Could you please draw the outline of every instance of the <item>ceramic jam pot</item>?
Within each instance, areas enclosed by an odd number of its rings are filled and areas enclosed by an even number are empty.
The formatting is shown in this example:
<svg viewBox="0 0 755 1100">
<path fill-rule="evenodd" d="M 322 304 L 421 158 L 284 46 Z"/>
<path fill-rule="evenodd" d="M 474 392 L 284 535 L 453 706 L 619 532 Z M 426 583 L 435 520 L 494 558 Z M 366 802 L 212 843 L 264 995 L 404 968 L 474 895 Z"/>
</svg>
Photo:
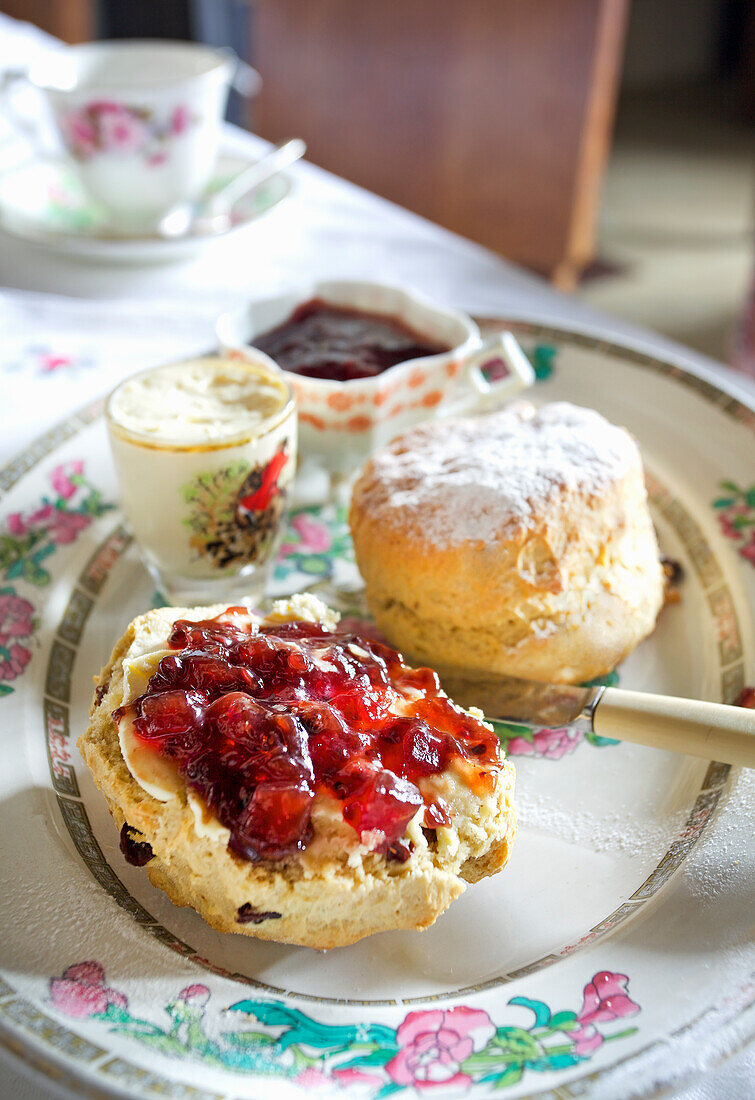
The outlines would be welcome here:
<svg viewBox="0 0 755 1100">
<path fill-rule="evenodd" d="M 288 373 L 298 403 L 300 453 L 313 458 L 331 472 L 347 474 L 364 461 L 371 451 L 420 421 L 436 415 L 462 415 L 496 407 L 535 381 L 533 369 L 511 333 L 500 333 L 483 340 L 476 324 L 465 313 L 442 306 L 411 290 L 372 282 L 345 280 L 312 283 L 250 304 L 221 316 L 215 326 L 221 354 L 228 356 L 256 355 L 255 337 L 287 321 L 298 306 L 314 299 L 332 306 L 373 314 L 397 321 L 430 342 L 449 350 L 399 363 L 374 376 L 341 382 Z M 491 367 L 497 379 L 490 382 L 483 372 Z"/>
</svg>

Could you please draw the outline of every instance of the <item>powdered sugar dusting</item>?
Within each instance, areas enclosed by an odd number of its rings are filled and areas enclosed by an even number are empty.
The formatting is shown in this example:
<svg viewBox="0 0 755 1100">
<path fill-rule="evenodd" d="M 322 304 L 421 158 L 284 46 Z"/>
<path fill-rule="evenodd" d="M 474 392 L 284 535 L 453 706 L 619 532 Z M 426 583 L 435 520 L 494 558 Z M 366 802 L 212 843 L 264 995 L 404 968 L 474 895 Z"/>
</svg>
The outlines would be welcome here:
<svg viewBox="0 0 755 1100">
<path fill-rule="evenodd" d="M 751 831 L 742 833 L 742 822 L 752 821 L 755 810 L 755 773 L 749 769 L 742 769 L 734 777 L 722 811 L 712 828 L 708 829 L 697 848 L 694 859 L 687 862 L 685 873 L 686 884 L 700 906 L 713 905 L 725 892 L 735 890 L 743 897 L 750 897 L 755 879 L 755 853 Z"/>
<path fill-rule="evenodd" d="M 688 809 L 683 808 L 667 812 L 659 817 L 653 815 L 649 806 L 647 820 L 638 820 L 637 808 L 619 804 L 610 812 L 593 813 L 589 808 L 580 809 L 544 795 L 541 791 L 534 792 L 520 782 L 517 787 L 516 805 L 518 822 L 521 828 L 545 834 L 591 851 L 620 853 L 641 860 L 660 858 L 680 835 L 688 816 Z"/>
<path fill-rule="evenodd" d="M 522 402 L 503 411 L 483 417 L 432 422 L 406 434 L 372 458 L 372 473 L 357 486 L 357 494 L 375 520 L 388 523 L 419 519 L 426 540 L 436 545 L 449 545 L 471 540 L 492 540 L 527 525 L 557 493 L 589 495 L 599 493 L 641 463 L 636 445 L 626 431 L 612 425 L 595 411 L 560 402 L 538 408 Z"/>
</svg>

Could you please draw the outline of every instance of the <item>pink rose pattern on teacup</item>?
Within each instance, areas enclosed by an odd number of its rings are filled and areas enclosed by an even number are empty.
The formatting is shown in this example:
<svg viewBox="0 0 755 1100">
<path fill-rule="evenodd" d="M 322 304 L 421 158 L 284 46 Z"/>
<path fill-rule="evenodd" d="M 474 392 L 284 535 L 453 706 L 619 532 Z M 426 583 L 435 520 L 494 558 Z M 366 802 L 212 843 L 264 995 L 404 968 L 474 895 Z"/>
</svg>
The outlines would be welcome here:
<svg viewBox="0 0 755 1100">
<path fill-rule="evenodd" d="M 546 1002 L 521 996 L 513 997 L 508 1004 L 525 1015 L 497 1027 L 486 1010 L 464 1006 L 410 1012 L 396 1028 L 383 1023 L 333 1023 L 321 1021 L 282 1001 L 244 999 L 221 1010 L 222 1014 L 208 1021 L 212 993 L 204 983 L 187 986 L 163 1006 L 168 1023 L 135 1016 L 124 993 L 106 985 L 104 969 L 91 960 L 68 968 L 61 977 L 50 980 L 50 1000 L 57 1010 L 76 1019 L 99 1019 L 115 1031 L 175 1059 L 191 1059 L 238 1073 L 283 1077 L 304 1092 L 332 1094 L 335 1089 L 370 1098 L 408 1089 L 420 1094 L 442 1096 L 464 1093 L 477 1084 L 499 1089 L 516 1084 L 526 1074 L 558 1071 L 586 1062 L 603 1043 L 629 1037 L 637 1028 L 603 1031 L 605 1025 L 639 1013 L 640 1007 L 629 997 L 627 975 L 601 970 L 585 985 L 581 1011 L 552 1011 Z"/>
<path fill-rule="evenodd" d="M 85 161 L 99 154 L 123 155 L 136 153 L 142 156 L 147 164 L 154 167 L 167 161 L 169 142 L 181 136 L 198 121 L 185 104 L 177 104 L 166 118 L 158 118 L 151 109 L 126 105 L 110 100 L 97 100 L 63 114 L 61 118 L 61 129 L 66 146 L 75 159 Z"/>
</svg>

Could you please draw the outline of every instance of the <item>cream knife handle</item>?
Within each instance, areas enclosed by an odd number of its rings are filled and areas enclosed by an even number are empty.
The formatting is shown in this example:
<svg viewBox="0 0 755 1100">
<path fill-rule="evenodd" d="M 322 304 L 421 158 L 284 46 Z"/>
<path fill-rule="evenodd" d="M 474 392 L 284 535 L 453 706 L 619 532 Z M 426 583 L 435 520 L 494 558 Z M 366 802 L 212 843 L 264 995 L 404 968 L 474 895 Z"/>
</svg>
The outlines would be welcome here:
<svg viewBox="0 0 755 1100">
<path fill-rule="evenodd" d="M 755 710 L 718 703 L 634 692 L 617 688 L 606 688 L 595 704 L 592 716 L 593 729 L 598 735 L 746 767 L 755 767 Z"/>
</svg>

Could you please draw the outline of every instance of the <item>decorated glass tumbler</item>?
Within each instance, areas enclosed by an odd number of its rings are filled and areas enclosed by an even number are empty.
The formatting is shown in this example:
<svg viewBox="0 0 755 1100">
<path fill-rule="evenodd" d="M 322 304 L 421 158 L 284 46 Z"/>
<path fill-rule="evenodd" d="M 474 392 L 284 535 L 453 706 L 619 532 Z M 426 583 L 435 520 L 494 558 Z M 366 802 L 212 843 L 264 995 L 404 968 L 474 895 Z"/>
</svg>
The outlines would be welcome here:
<svg viewBox="0 0 755 1100">
<path fill-rule="evenodd" d="M 120 485 L 123 509 L 139 544 L 145 564 L 162 593 L 175 604 L 215 603 L 254 604 L 263 594 L 274 560 L 296 462 L 296 415 L 293 394 L 282 373 L 261 353 L 245 362 L 208 358 L 166 365 L 134 375 L 122 383 L 107 400 L 106 419 Z"/>
</svg>

